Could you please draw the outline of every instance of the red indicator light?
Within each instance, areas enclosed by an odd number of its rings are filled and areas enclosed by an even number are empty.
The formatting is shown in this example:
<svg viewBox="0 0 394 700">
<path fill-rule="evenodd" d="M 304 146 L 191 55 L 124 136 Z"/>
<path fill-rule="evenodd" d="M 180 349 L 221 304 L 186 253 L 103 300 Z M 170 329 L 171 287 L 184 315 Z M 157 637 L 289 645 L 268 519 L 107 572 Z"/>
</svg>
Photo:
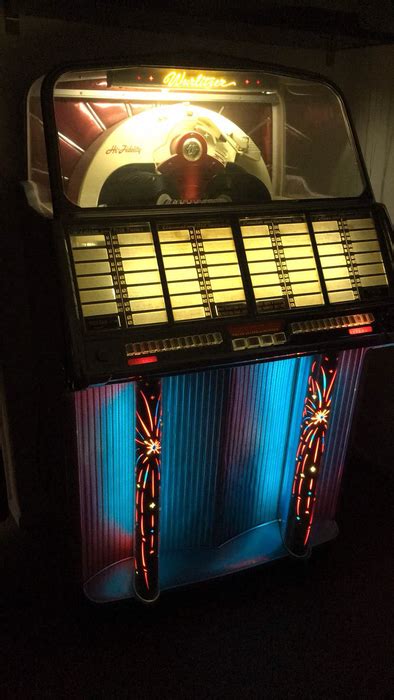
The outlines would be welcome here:
<svg viewBox="0 0 394 700">
<path fill-rule="evenodd" d="M 157 356 L 153 355 L 152 356 L 148 356 L 135 358 L 128 358 L 127 362 L 129 366 L 130 366 L 153 363 L 158 361 L 158 360 Z"/>
<path fill-rule="evenodd" d="M 259 85 L 261 84 L 261 81 L 260 80 L 256 80 L 256 84 Z"/>
<path fill-rule="evenodd" d="M 354 335 L 370 333 L 374 330 L 373 329 L 371 325 L 366 325 L 364 326 L 356 327 L 348 329 L 348 333 L 352 335 Z"/>
<path fill-rule="evenodd" d="M 149 81 L 153 81 L 154 79 L 154 78 L 151 74 L 149 77 Z"/>
<path fill-rule="evenodd" d="M 249 79 L 245 79 L 245 84 L 248 85 L 249 85 L 250 82 Z"/>
</svg>

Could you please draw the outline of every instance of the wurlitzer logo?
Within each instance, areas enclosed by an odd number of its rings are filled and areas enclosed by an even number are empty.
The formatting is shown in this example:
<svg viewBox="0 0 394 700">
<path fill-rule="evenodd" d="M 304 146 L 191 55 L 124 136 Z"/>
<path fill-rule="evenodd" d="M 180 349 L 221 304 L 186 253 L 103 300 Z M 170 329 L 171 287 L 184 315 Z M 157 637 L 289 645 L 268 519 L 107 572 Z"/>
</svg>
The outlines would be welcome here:
<svg viewBox="0 0 394 700">
<path fill-rule="evenodd" d="M 201 73 L 196 76 L 188 76 L 185 71 L 171 71 L 163 78 L 163 84 L 171 88 L 205 89 L 222 89 L 236 86 L 236 81 L 227 81 L 225 78 L 217 76 L 205 75 Z"/>
<path fill-rule="evenodd" d="M 113 145 L 108 149 L 104 152 L 108 155 L 114 154 L 131 153 L 136 153 L 140 154 L 142 149 L 138 146 L 124 144 L 122 145 Z"/>
</svg>

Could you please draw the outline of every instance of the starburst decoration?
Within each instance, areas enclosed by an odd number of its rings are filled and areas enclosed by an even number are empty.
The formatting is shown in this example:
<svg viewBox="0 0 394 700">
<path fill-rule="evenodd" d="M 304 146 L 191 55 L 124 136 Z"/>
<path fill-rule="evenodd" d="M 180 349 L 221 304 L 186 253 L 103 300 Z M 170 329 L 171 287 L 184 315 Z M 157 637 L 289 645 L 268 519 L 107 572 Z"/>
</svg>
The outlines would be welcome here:
<svg viewBox="0 0 394 700">
<path fill-rule="evenodd" d="M 150 439 L 148 440 L 144 440 L 144 444 L 146 445 L 147 450 L 147 454 L 159 454 L 161 450 L 161 445 L 159 440 L 156 440 Z"/>
<path fill-rule="evenodd" d="M 310 422 L 315 425 L 319 425 L 323 424 L 327 425 L 329 413 L 329 409 L 320 409 L 315 412 L 313 416 L 311 417 Z"/>
</svg>

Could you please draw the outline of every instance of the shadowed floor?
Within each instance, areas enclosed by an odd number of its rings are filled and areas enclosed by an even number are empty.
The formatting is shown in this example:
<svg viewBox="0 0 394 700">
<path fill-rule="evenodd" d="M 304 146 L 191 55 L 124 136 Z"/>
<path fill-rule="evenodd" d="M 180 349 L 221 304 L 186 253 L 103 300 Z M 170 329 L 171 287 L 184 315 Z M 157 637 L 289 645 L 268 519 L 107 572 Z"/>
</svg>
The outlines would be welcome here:
<svg viewBox="0 0 394 700">
<path fill-rule="evenodd" d="M 353 451 L 347 469 L 339 518 L 340 534 L 337 540 L 315 551 L 307 564 L 286 560 L 200 585 L 163 594 L 158 604 L 148 608 L 132 602 L 99 607 L 87 603 L 81 598 L 67 593 L 67 570 L 61 566 L 61 548 L 20 535 L 9 527 L 2 530 L 1 641 L 2 672 L 0 678 L 0 697 L 122 697 L 143 698 L 270 697 L 286 698 L 389 697 L 394 681 L 392 654 L 394 643 L 394 603 L 393 599 L 394 543 L 392 520 L 394 509 L 394 478 L 389 468 L 369 464 Z"/>
</svg>

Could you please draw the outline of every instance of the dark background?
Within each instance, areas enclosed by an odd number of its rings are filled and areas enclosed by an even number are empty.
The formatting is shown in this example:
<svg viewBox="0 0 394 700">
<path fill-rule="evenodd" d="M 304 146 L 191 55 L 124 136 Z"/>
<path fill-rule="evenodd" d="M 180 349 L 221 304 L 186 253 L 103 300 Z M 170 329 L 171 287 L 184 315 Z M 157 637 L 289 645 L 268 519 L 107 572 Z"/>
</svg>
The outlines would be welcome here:
<svg viewBox="0 0 394 700">
<path fill-rule="evenodd" d="M 0 524 L 0 697 L 245 697 L 290 698 L 391 697 L 393 685 L 394 612 L 393 461 L 393 348 L 373 351 L 366 362 L 338 517 L 340 538 L 315 552 L 307 565 L 285 561 L 186 590 L 166 593 L 152 609 L 130 603 L 96 607 L 85 602 L 74 586 L 64 540 L 50 522 L 61 521 L 62 503 L 55 501 L 48 506 L 54 521 L 40 517 L 48 508 L 47 488 L 61 492 L 65 462 L 59 447 L 62 431 L 60 415 L 53 417 L 48 408 L 62 385 L 62 370 L 56 350 L 62 329 L 53 327 L 52 342 L 37 342 L 37 318 L 42 326 L 42 337 L 48 338 L 47 318 L 56 318 L 56 277 L 37 280 L 37 257 L 47 256 L 50 266 L 50 231 L 24 209 L 20 181 L 26 178 L 25 95 L 33 80 L 60 63 L 108 58 L 127 58 L 131 61 L 153 49 L 167 60 L 179 52 L 192 52 L 203 63 L 207 52 L 247 59 L 256 59 L 320 72 L 335 80 L 345 92 L 362 135 L 362 144 L 377 198 L 392 210 L 391 161 L 370 157 L 371 144 L 362 130 L 370 113 L 365 106 L 365 93 L 376 89 L 383 105 L 393 99 L 393 2 L 302 2 L 212 1 L 159 3 L 97 2 L 79 3 L 23 2 L 4 2 L 0 19 L 0 111 L 2 300 L 1 390 L 2 447 L 7 463 L 13 463 L 22 516 L 19 531 L 10 517 Z M 0 511 L 6 516 L 4 489 L 0 479 Z M 378 114 L 374 144 L 380 139 Z M 40 295 L 30 293 L 39 285 Z"/>
</svg>

